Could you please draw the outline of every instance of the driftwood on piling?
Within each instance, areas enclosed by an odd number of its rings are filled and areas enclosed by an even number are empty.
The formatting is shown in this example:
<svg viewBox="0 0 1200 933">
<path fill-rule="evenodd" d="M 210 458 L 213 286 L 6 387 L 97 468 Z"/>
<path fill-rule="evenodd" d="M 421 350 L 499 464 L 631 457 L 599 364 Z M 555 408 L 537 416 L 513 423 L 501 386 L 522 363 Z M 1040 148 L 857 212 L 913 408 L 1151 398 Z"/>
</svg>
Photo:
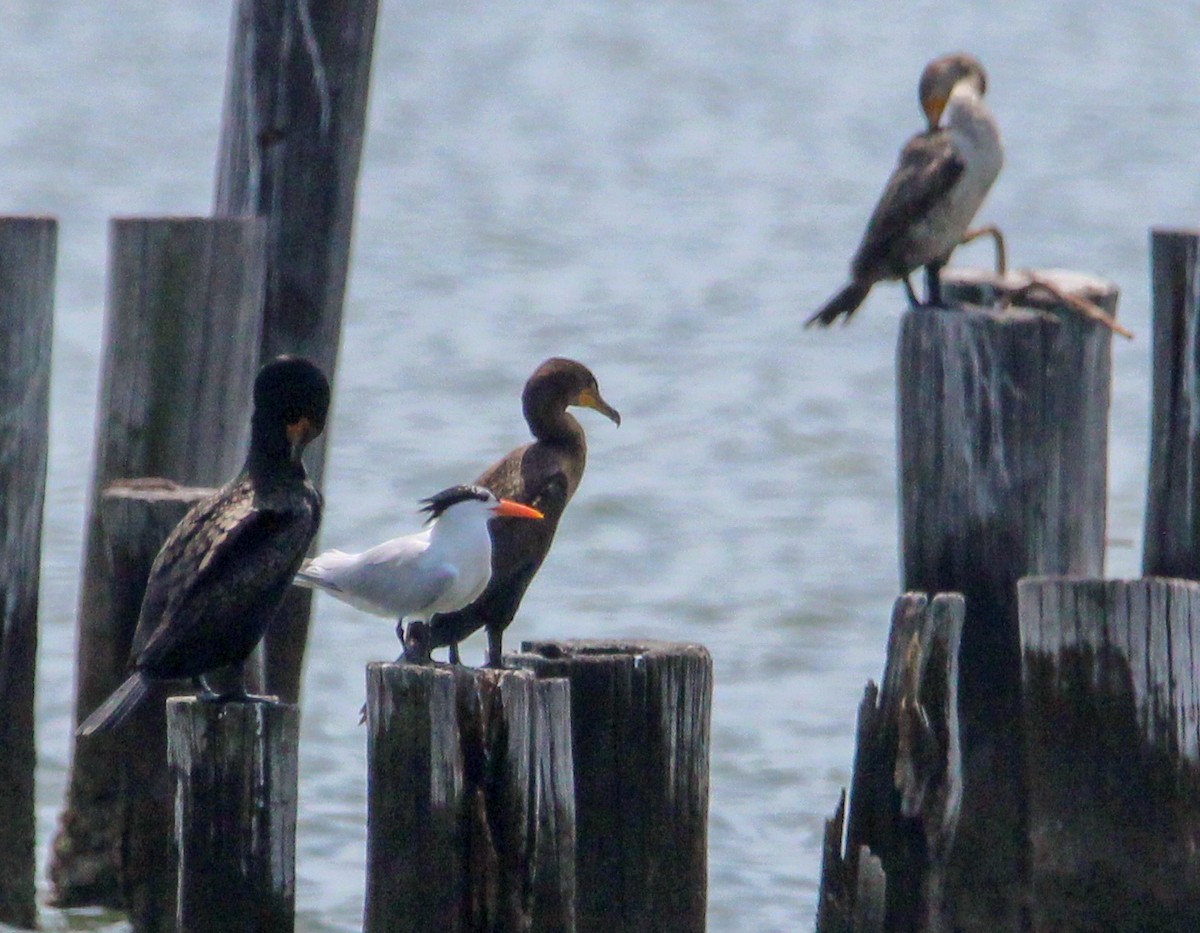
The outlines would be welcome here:
<svg viewBox="0 0 1200 933">
<path fill-rule="evenodd" d="M 950 930 L 945 903 L 945 873 L 957 826 L 962 789 L 958 711 L 959 653 L 965 606 L 958 594 L 941 594 L 930 600 L 922 594 L 906 594 L 895 602 L 882 684 L 868 684 L 859 711 L 855 759 L 847 822 L 844 796 L 833 818 L 827 822 L 817 923 L 817 933 L 870 933 Z"/>
<path fill-rule="evenodd" d="M 110 232 L 112 256 L 97 425 L 95 469 L 88 513 L 80 597 L 76 711 L 77 721 L 92 711 L 123 678 L 136 607 L 129 591 L 117 588 L 104 526 L 103 491 L 114 481 L 129 477 L 164 476 L 179 482 L 210 486 L 226 481 L 240 466 L 245 447 L 260 324 L 264 230 L 261 219 L 179 219 L 113 221 Z M 55 903 L 60 906 L 95 904 L 122 907 L 129 901 L 121 881 L 123 809 L 117 744 L 108 736 L 75 741 L 67 801 L 49 865 Z"/>
<path fill-rule="evenodd" d="M 1103 571 L 1111 331 L 1069 309 L 1055 311 L 961 307 L 952 310 L 918 309 L 904 315 L 898 348 L 900 485 L 903 585 L 907 591 L 962 592 L 967 606 L 962 640 L 960 710 L 963 734 L 964 797 L 957 839 L 944 882 L 955 922 L 964 931 L 1014 931 L 1023 929 L 1025 868 L 1022 846 L 1023 749 L 1018 732 L 1020 675 L 1015 582 L 1028 574 L 1055 573 L 1099 576 Z M 1103 281 L 1073 274 L 1046 272 L 1041 276 L 1115 313 L 1117 289 Z M 949 302 L 990 299 L 989 277 L 946 272 L 943 293 Z"/>
<path fill-rule="evenodd" d="M 294 929 L 295 845 L 297 806 L 299 711 L 295 705 L 257 702 L 216 703 L 180 697 L 167 702 L 168 742 L 171 771 L 177 787 L 175 834 L 178 851 L 178 901 L 176 930 L 180 933 L 247 933 L 254 930 L 287 933 Z"/>
<path fill-rule="evenodd" d="M 1200 829 L 1200 670 L 1196 662 L 1200 640 L 1200 584 L 1181 580 L 1155 579 L 1116 581 L 1040 578 L 1020 582 L 1024 730 L 1027 748 L 1030 885 L 1033 933 L 1098 930 L 1108 933 L 1192 933 L 1200 928 L 1200 856 L 1194 844 Z"/>
<path fill-rule="evenodd" d="M 565 678 L 571 683 L 571 722 L 578 834 L 576 872 L 578 887 L 576 914 L 579 933 L 608 933 L 704 930 L 707 904 L 707 832 L 711 698 L 713 677 L 711 657 L 703 645 L 574 640 L 523 643 L 522 653 L 506 657 L 506 663 L 535 671 L 539 677 Z"/>
<path fill-rule="evenodd" d="M 1200 367 L 1196 364 L 1200 358 L 1200 231 L 1153 230 L 1151 236 L 1152 326 L 1152 371 L 1153 385 L 1150 442 L 1150 459 L 1143 556 L 1144 574 L 1200 579 Z"/>
<path fill-rule="evenodd" d="M 285 0 L 239 0 L 234 6 L 233 30 L 218 158 L 214 214 L 225 216 L 261 215 L 267 223 L 266 270 L 261 356 L 264 361 L 284 352 L 309 356 L 334 381 L 351 242 L 356 188 L 366 121 L 368 91 L 378 0 L 316 4 Z M 312 591 L 290 587 L 265 639 L 269 690 L 292 702 L 298 697 Z M 310 475 L 320 487 L 328 432 L 308 446 L 306 457 Z"/>
<path fill-rule="evenodd" d="M 425 933 L 430 930 L 565 933 L 575 930 L 575 810 L 572 778 L 569 686 L 562 680 L 538 680 L 525 671 L 496 671 L 423 665 L 374 663 L 368 666 L 368 826 L 367 883 L 364 928 L 367 933 Z"/>
<path fill-rule="evenodd" d="M 4 412 L 4 428 L 0 433 L 0 570 L 0 923 L 29 928 L 36 924 L 35 879 L 35 758 L 34 713 L 39 573 L 48 440 L 48 410 L 53 302 L 58 222 L 49 218 L 0 217 L 0 329 L 5 349 L 0 366 L 0 411 Z"/>
</svg>

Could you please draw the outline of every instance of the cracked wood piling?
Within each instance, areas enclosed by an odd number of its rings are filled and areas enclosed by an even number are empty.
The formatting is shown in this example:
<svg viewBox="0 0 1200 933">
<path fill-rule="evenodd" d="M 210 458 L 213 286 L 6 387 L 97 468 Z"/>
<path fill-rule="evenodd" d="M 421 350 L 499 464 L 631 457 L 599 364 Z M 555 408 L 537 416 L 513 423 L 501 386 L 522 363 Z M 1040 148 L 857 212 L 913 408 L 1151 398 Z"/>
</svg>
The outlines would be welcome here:
<svg viewBox="0 0 1200 933">
<path fill-rule="evenodd" d="M 946 878 L 946 896 L 955 921 L 964 931 L 1017 931 L 1024 925 L 1023 748 L 1019 735 L 1020 685 L 1016 582 L 1025 575 L 1052 573 L 1098 576 L 1103 573 L 1108 415 L 1111 386 L 1111 331 L 1069 309 L 983 308 L 962 302 L 992 299 L 995 278 L 946 271 L 944 297 L 958 308 L 910 310 L 902 320 L 898 351 L 898 419 L 903 587 L 906 591 L 961 592 L 967 601 L 961 653 L 964 796 L 956 843 Z M 1116 312 L 1117 289 L 1100 280 L 1071 273 L 1040 273 L 1071 294 L 1087 296 L 1111 314 Z M 986 887 L 976 883 L 981 874 L 991 879 Z"/>
<path fill-rule="evenodd" d="M 32 929 L 37 921 L 35 890 L 35 752 L 34 717 L 39 575 L 48 442 L 48 412 L 54 284 L 57 247 L 57 221 L 50 218 L 0 217 L 0 329 L 4 334 L 4 356 L 0 371 L 0 408 L 5 414 L 5 428 L 0 433 L 0 524 L 0 923 Z"/>
<path fill-rule="evenodd" d="M 264 230 L 262 221 L 254 218 L 127 219 L 114 220 L 110 227 L 111 257 L 93 478 L 86 528 L 78 623 L 76 722 L 92 711 L 123 679 L 144 580 L 117 579 L 105 519 L 104 491 L 119 479 L 162 476 L 181 483 L 210 486 L 222 484 L 239 469 L 244 457 L 261 318 Z M 66 804 L 50 860 L 52 899 L 57 906 L 101 905 L 130 910 L 138 930 L 157 929 L 174 915 L 143 903 L 128 884 L 138 871 L 128 872 L 123 840 L 127 820 L 119 741 L 103 735 L 75 740 Z M 162 775 L 166 773 L 165 738 L 160 731 L 152 749 Z"/>
</svg>

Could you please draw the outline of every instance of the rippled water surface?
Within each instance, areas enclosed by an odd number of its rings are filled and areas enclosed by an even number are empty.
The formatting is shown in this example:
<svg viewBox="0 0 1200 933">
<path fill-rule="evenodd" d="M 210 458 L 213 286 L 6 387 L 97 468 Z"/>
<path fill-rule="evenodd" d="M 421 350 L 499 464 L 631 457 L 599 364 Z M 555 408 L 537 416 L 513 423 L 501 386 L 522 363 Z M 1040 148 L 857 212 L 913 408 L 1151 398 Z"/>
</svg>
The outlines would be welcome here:
<svg viewBox="0 0 1200 933">
<path fill-rule="evenodd" d="M 1147 237 L 1150 225 L 1188 225 L 1200 218 L 1197 13 L 1165 5 L 1015 2 L 709 2 L 383 3 L 331 439 L 324 544 L 355 547 L 417 527 L 416 499 L 478 470 L 526 437 L 518 400 L 525 376 L 549 354 L 584 360 L 625 419 L 620 429 L 588 412 L 589 470 L 509 637 L 615 635 L 703 641 L 716 663 L 710 846 L 710 928 L 741 933 L 811 929 L 822 826 L 850 772 L 854 715 L 865 680 L 880 672 L 888 614 L 898 586 L 894 436 L 894 345 L 903 292 L 880 286 L 850 328 L 803 332 L 799 323 L 840 284 L 866 218 L 902 141 L 919 127 L 915 80 L 928 57 L 961 47 L 975 51 L 990 69 L 990 101 L 1007 141 L 1007 164 L 982 215 L 1004 226 L 1015 266 L 1071 267 L 1110 276 L 1123 288 L 1122 317 L 1140 336 L 1116 347 L 1110 476 L 1110 574 L 1137 574 L 1148 415 Z M 230 7 L 174 0 L 0 2 L 6 40 L 0 44 L 0 211 L 50 213 L 61 218 L 39 690 L 39 845 L 45 852 L 61 802 L 68 760 L 80 540 L 90 465 L 105 281 L 106 222 L 110 216 L 205 213 L 210 206 Z M 356 725 L 365 661 L 395 655 L 391 625 L 319 599 L 303 700 L 298 879 L 301 930 L 360 929 L 364 848 L 365 735 Z M 114 918 L 44 910 L 48 928 L 119 929 Z M 959 263 L 988 263 L 983 246 L 964 249 Z"/>
</svg>

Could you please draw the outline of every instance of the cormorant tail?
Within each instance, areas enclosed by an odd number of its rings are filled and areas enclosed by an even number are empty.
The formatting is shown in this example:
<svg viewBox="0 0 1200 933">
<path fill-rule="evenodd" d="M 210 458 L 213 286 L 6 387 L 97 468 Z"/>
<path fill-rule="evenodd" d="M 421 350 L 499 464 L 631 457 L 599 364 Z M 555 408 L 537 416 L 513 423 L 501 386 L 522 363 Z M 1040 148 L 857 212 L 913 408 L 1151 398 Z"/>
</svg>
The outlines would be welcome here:
<svg viewBox="0 0 1200 933">
<path fill-rule="evenodd" d="M 844 316 L 847 320 L 860 305 L 870 291 L 871 285 L 852 281 L 839 292 L 823 307 L 805 322 L 805 328 L 815 325 L 828 326 L 835 322 L 838 318 Z"/>
<path fill-rule="evenodd" d="M 151 681 L 144 673 L 139 671 L 127 678 L 76 730 L 76 736 L 87 736 L 112 729 L 120 725 L 142 701 L 150 691 Z"/>
</svg>

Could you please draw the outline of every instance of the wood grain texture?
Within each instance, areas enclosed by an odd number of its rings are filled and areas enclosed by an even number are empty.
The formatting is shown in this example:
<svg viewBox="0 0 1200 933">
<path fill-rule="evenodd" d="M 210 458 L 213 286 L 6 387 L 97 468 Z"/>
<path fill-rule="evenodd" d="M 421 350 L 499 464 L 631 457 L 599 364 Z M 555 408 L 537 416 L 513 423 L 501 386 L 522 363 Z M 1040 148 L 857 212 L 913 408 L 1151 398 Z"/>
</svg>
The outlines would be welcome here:
<svg viewBox="0 0 1200 933">
<path fill-rule="evenodd" d="M 912 591 L 962 593 L 966 601 L 960 698 L 964 764 L 964 797 L 956 848 L 946 881 L 955 919 L 966 932 L 1020 930 L 1025 922 L 1021 742 L 1013 724 L 1018 723 L 1020 670 L 1017 633 L 1016 581 L 1024 575 L 1043 573 L 1102 575 L 1105 543 L 1107 424 L 1111 386 L 1111 331 L 1068 310 L 995 309 L 964 305 L 951 309 L 911 309 L 902 320 L 898 352 L 898 424 L 903 588 Z M 1103 281 L 1073 273 L 1038 272 L 1073 294 L 1083 294 L 1115 314 L 1117 290 Z M 990 276 L 957 277 L 947 272 L 943 292 L 950 303 L 988 296 Z M 975 882 L 982 870 L 993 881 L 985 891 Z"/>
<path fill-rule="evenodd" d="M 235 6 L 217 169 L 214 214 L 221 216 L 261 216 L 267 224 L 266 275 L 260 355 L 263 361 L 281 353 L 298 353 L 310 358 L 334 381 L 352 236 L 356 189 L 363 141 L 378 0 L 314 4 L 304 0 L 238 0 Z M 312 593 L 295 587 L 286 596 L 266 641 L 269 690 L 292 702 L 298 697 Z M 310 444 L 305 459 L 317 487 L 323 478 L 327 433 Z"/>
<path fill-rule="evenodd" d="M 368 665 L 368 874 L 364 929 L 372 933 L 427 930 L 568 933 L 575 929 L 575 824 L 571 754 L 569 685 L 559 680 L 540 681 L 526 671 L 434 667 L 401 663 Z"/>
<path fill-rule="evenodd" d="M 1025 579 L 1019 584 L 1028 798 L 1032 926 L 1034 933 L 1068 930 L 1175 933 L 1200 929 L 1200 860 L 1194 842 L 1200 832 L 1200 674 L 1196 664 L 1200 635 L 1200 584 L 1176 579 L 1153 578 L 1125 581 L 1084 580 L 1049 577 Z"/>
<path fill-rule="evenodd" d="M 257 702 L 208 702 L 181 696 L 167 701 L 169 763 L 176 784 L 175 833 L 179 856 L 177 926 L 178 933 L 290 933 L 294 928 L 295 876 L 295 841 L 297 814 L 299 710 L 295 705 Z"/>
<path fill-rule="evenodd" d="M 128 607 L 118 607 L 103 524 L 101 494 L 112 482 L 132 477 L 164 477 L 186 485 L 220 485 L 236 472 L 245 457 L 261 320 L 264 225 L 257 219 L 167 218 L 114 220 L 110 229 L 111 262 L 97 426 L 95 467 L 86 522 L 84 563 L 80 594 L 76 716 L 79 722 L 116 687 L 125 673 L 130 635 Z M 67 802 L 50 864 L 54 903 L 65 907 L 96 903 L 120 908 L 127 904 L 120 877 L 120 793 L 116 743 L 94 737 L 75 742 Z"/>
<path fill-rule="evenodd" d="M 703 646 L 646 641 L 632 642 L 572 640 L 524 642 L 522 653 L 505 658 L 507 664 L 535 671 L 539 677 L 563 677 L 571 683 L 571 719 L 577 828 L 576 921 L 579 931 L 696 931 L 705 929 L 707 901 L 707 829 L 713 672 L 711 656 Z"/>
<path fill-rule="evenodd" d="M 1151 239 L 1152 331 L 1152 390 L 1149 475 L 1144 534 L 1143 573 L 1200 580 L 1200 366 L 1200 233 L 1195 231 L 1152 230 Z"/>
<path fill-rule="evenodd" d="M 0 923 L 33 928 L 37 918 L 35 895 L 35 764 L 34 712 L 41 543 L 48 442 L 48 414 L 53 306 L 58 222 L 52 218 L 0 217 L 0 348 L 0 405 L 5 425 L 0 434 L 0 614 Z"/>
</svg>

